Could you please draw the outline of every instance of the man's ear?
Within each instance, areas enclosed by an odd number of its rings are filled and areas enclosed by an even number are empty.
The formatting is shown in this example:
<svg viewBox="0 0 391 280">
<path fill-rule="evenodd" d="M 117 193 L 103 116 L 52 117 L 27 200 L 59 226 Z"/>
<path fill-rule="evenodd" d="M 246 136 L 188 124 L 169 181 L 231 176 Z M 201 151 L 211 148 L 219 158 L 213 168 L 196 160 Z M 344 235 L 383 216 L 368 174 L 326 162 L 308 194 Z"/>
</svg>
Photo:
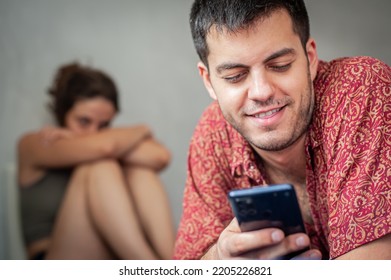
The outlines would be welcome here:
<svg viewBox="0 0 391 280">
<path fill-rule="evenodd" d="M 318 61 L 318 56 L 316 48 L 316 43 L 314 39 L 312 38 L 310 38 L 307 43 L 306 46 L 307 55 L 309 63 L 309 66 L 311 75 L 311 79 L 313 82 L 315 78 L 316 78 L 319 60 Z"/>
<path fill-rule="evenodd" d="M 197 65 L 199 72 L 199 73 L 203 80 L 204 85 L 207 90 L 209 94 L 212 99 L 217 100 L 217 98 L 212 85 L 211 82 L 209 73 L 208 69 L 203 62 L 199 62 Z"/>
</svg>

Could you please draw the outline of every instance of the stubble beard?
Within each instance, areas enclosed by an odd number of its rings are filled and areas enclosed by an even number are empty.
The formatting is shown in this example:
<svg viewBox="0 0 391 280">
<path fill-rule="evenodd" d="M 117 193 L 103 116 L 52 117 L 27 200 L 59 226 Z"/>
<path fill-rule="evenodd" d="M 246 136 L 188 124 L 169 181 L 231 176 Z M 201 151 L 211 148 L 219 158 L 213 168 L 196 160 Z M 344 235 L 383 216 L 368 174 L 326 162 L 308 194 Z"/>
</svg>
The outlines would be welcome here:
<svg viewBox="0 0 391 280">
<path fill-rule="evenodd" d="M 252 146 L 265 151 L 281 151 L 289 147 L 304 135 L 307 131 L 311 122 L 313 111 L 315 106 L 312 82 L 308 71 L 308 81 L 307 86 L 303 92 L 301 100 L 302 106 L 299 108 L 298 115 L 296 122 L 290 124 L 293 129 L 282 131 L 283 132 L 277 130 L 273 127 L 263 127 L 264 131 L 261 136 L 258 132 L 255 136 L 251 136 L 251 131 L 245 129 L 230 116 L 223 113 L 226 119 Z"/>
</svg>

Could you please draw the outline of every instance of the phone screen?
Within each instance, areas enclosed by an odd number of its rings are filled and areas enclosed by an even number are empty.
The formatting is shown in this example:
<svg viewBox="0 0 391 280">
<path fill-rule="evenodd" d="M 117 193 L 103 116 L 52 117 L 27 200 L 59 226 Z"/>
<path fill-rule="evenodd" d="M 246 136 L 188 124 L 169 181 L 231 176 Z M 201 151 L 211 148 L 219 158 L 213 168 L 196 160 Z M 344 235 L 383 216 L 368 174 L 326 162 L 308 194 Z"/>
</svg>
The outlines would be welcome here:
<svg viewBox="0 0 391 280">
<path fill-rule="evenodd" d="M 293 186 L 289 184 L 283 184 L 281 185 L 261 186 L 240 190 L 234 190 L 229 193 L 229 198 L 234 213 L 238 221 L 242 231 L 247 231 L 270 227 L 276 227 L 282 229 L 285 233 L 287 235 L 299 232 L 305 232 L 300 209 Z"/>
<path fill-rule="evenodd" d="M 231 191 L 228 195 L 232 208 L 233 212 L 237 219 L 240 227 L 242 231 L 250 231 L 259 229 L 272 227 L 281 229 L 287 235 L 305 231 L 300 209 L 293 186 L 289 184 L 279 184 L 281 185 L 259 186 L 247 189 L 235 190 Z M 293 255 L 288 255 L 285 259 L 293 257 Z"/>
</svg>

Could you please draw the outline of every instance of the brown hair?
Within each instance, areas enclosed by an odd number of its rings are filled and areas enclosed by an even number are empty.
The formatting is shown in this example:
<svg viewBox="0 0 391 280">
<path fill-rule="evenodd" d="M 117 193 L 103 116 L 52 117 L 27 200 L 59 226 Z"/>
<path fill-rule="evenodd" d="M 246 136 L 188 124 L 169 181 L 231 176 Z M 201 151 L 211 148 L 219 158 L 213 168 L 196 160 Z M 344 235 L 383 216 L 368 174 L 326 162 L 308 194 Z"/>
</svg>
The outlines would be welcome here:
<svg viewBox="0 0 391 280">
<path fill-rule="evenodd" d="M 310 32 L 309 20 L 304 0 L 214 0 L 195 0 L 192 6 L 190 16 L 190 24 L 193 41 L 199 57 L 204 64 L 208 67 L 208 59 L 209 51 L 206 38 L 210 30 L 214 25 L 220 33 L 225 29 L 233 33 L 247 28 L 253 24 L 257 19 L 268 17 L 273 12 L 280 9 L 284 9 L 288 12 L 292 19 L 294 32 L 300 36 L 301 42 L 304 49 L 309 38 Z"/>
<path fill-rule="evenodd" d="M 76 62 L 61 66 L 58 70 L 52 84 L 47 93 L 52 97 L 49 107 L 60 126 L 64 126 L 65 116 L 77 101 L 97 97 L 101 97 L 106 99 L 112 103 L 116 111 L 119 112 L 118 91 L 111 77 L 102 71 L 85 66 L 82 66 Z"/>
</svg>

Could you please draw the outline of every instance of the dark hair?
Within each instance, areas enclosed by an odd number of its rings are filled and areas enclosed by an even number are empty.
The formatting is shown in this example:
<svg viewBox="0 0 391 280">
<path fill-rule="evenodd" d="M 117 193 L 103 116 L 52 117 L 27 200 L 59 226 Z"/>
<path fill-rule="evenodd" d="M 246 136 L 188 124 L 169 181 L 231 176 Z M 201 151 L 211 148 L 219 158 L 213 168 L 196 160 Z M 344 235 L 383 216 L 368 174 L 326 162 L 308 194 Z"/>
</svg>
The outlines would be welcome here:
<svg viewBox="0 0 391 280">
<path fill-rule="evenodd" d="M 294 32 L 299 35 L 302 44 L 304 49 L 310 35 L 309 26 L 309 20 L 306 8 L 303 0 L 195 0 L 192 6 L 190 16 L 190 25 L 194 44 L 199 57 L 204 64 L 208 67 L 207 59 L 209 52 L 206 40 L 207 35 L 213 25 L 219 31 L 227 30 L 230 32 L 234 32 L 248 28 L 255 21 L 263 17 L 264 18 L 268 16 L 273 12 L 280 9 L 286 9 L 292 18 Z"/>
<path fill-rule="evenodd" d="M 112 103 L 116 111 L 119 112 L 118 92 L 112 78 L 100 70 L 94 69 L 86 66 L 82 66 L 75 62 L 60 67 L 56 74 L 52 85 L 49 89 L 48 93 L 53 99 L 49 105 L 50 108 L 60 126 L 64 126 L 65 116 L 77 101 L 97 97 L 101 97 L 106 99 Z"/>
</svg>

